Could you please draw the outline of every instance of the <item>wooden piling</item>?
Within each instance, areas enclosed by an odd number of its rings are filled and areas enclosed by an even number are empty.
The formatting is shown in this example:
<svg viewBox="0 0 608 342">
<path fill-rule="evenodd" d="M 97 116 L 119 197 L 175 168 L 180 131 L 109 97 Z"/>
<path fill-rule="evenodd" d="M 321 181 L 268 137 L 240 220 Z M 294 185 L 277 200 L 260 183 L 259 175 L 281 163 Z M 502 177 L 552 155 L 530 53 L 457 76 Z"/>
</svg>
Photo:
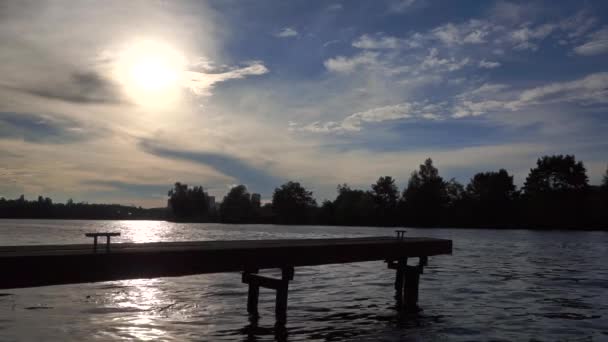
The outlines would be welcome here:
<svg viewBox="0 0 608 342">
<path fill-rule="evenodd" d="M 395 283 L 395 297 L 398 308 L 403 306 L 404 282 L 405 278 L 404 271 L 407 264 L 407 258 L 402 259 L 398 260 L 396 264 L 394 263 L 390 264 L 389 267 L 396 270 Z"/>
<path fill-rule="evenodd" d="M 418 307 L 419 285 L 420 268 L 417 266 L 406 266 L 404 270 L 405 278 L 403 290 L 403 302 L 405 310 L 412 312 L 418 311 Z"/>
<path fill-rule="evenodd" d="M 258 270 L 248 270 L 243 275 L 243 282 L 248 283 L 248 288 L 247 309 L 248 313 L 253 316 L 258 317 L 258 310 L 259 288 L 259 283 L 254 281 L 248 281 L 248 274 L 254 274 L 258 273 Z"/>
<path fill-rule="evenodd" d="M 276 325 L 285 325 L 287 318 L 287 311 L 288 289 L 289 281 L 293 280 L 294 272 L 294 267 L 287 267 L 281 269 L 282 273 L 281 282 L 280 286 L 276 290 L 276 298 L 275 307 Z"/>
<path fill-rule="evenodd" d="M 276 279 L 256 274 L 257 270 L 244 272 L 242 278 L 243 283 L 247 283 L 249 286 L 247 308 L 248 313 L 254 316 L 258 316 L 258 308 L 259 288 L 262 287 L 276 290 L 275 307 L 276 325 L 283 325 L 286 323 L 287 315 L 287 309 L 288 287 L 289 281 L 293 280 L 294 272 L 294 267 L 283 267 L 281 270 L 281 279 Z"/>
</svg>

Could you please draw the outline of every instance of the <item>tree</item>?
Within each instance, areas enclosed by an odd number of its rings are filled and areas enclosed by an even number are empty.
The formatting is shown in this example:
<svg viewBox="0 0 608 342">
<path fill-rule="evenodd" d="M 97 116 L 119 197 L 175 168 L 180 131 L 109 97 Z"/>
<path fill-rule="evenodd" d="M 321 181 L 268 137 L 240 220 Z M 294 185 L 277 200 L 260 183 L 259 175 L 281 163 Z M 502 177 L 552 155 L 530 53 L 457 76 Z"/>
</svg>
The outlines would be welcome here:
<svg viewBox="0 0 608 342">
<path fill-rule="evenodd" d="M 476 201 L 485 202 L 504 202 L 512 199 L 516 191 L 516 188 L 513 181 L 513 176 L 509 175 L 507 171 L 501 168 L 498 172 L 484 172 L 475 174 L 466 188 L 466 192 L 468 196 Z"/>
<path fill-rule="evenodd" d="M 371 195 L 374 201 L 375 207 L 375 214 L 376 224 L 385 226 L 394 224 L 394 217 L 399 198 L 399 191 L 393 178 L 389 176 L 379 177 L 376 183 L 371 186 L 372 188 Z"/>
<path fill-rule="evenodd" d="M 603 177 L 602 183 L 602 187 L 605 189 L 608 189 L 608 166 L 606 170 L 606 171 Z"/>
<path fill-rule="evenodd" d="M 374 218 L 375 203 L 373 195 L 369 192 L 351 189 L 347 184 L 343 184 L 337 186 L 338 195 L 333 203 L 334 219 L 335 224 L 340 225 L 358 226 L 365 225 L 374 225 L 378 224 Z"/>
<path fill-rule="evenodd" d="M 242 223 L 250 221 L 253 217 L 253 205 L 251 200 L 251 196 L 244 185 L 239 185 L 231 188 L 227 195 L 224 198 L 220 206 L 220 214 L 223 222 L 238 223 Z M 259 201 L 258 204 L 258 209 L 259 207 Z"/>
<path fill-rule="evenodd" d="M 272 202 L 272 207 L 278 222 L 286 224 L 301 224 L 310 223 L 312 210 L 318 205 L 312 195 L 312 192 L 307 190 L 297 182 L 289 181 L 274 190 Z"/>
<path fill-rule="evenodd" d="M 438 169 L 433 166 L 432 160 L 428 157 L 423 164 L 419 166 L 419 170 L 412 173 L 402 197 L 404 204 L 404 212 L 406 223 L 425 226 L 438 224 L 443 210 L 449 202 L 446 182 L 439 175 Z"/>
<path fill-rule="evenodd" d="M 586 220 L 586 204 L 589 187 L 585 168 L 582 162 L 577 162 L 573 155 L 556 155 L 552 156 L 545 156 L 537 160 L 537 166 L 531 170 L 525 182 L 524 187 L 526 223 L 539 227 L 580 227 L 584 225 Z"/>
<path fill-rule="evenodd" d="M 537 160 L 537 166 L 531 170 L 524 184 L 524 192 L 529 195 L 561 191 L 578 191 L 587 189 L 588 185 L 588 178 L 586 174 L 586 170 L 582 162 L 576 162 L 574 155 L 555 155 L 551 156 L 544 156 Z"/>
<path fill-rule="evenodd" d="M 514 204 L 516 193 L 516 187 L 513 181 L 513 176 L 509 175 L 506 170 L 501 169 L 497 172 L 484 172 L 475 174 L 466 187 L 466 196 L 469 201 L 468 214 L 471 218 L 470 222 L 475 225 L 479 226 L 492 227 L 498 225 L 506 225 L 513 222 L 517 215 Z"/>
<path fill-rule="evenodd" d="M 168 192 L 168 206 L 171 210 L 174 217 L 178 219 L 195 220 L 202 220 L 207 219 L 207 215 L 209 211 L 209 204 L 208 197 L 202 186 L 196 186 L 190 189 L 187 184 L 181 184 L 180 182 L 176 182 L 173 189 Z"/>
<path fill-rule="evenodd" d="M 261 207 L 261 195 L 257 193 L 252 193 L 251 196 L 251 204 L 253 209 L 256 210 L 260 209 Z"/>
</svg>

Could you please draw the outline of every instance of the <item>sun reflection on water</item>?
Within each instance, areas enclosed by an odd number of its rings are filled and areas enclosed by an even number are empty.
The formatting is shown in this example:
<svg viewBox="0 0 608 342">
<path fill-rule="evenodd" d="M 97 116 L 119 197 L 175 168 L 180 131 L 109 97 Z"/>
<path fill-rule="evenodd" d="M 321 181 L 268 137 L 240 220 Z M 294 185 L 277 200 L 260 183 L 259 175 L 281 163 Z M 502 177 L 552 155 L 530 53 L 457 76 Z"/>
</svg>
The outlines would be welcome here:
<svg viewBox="0 0 608 342">
<path fill-rule="evenodd" d="M 169 305 L 171 305 L 165 297 L 161 286 L 164 282 L 159 279 L 137 279 L 117 282 L 117 288 L 123 289 L 111 294 L 108 299 L 111 305 L 128 314 L 120 317 L 115 320 L 116 326 L 120 336 L 124 336 L 129 339 L 142 340 L 161 340 L 166 336 L 167 332 L 163 329 L 159 328 L 158 316 L 158 312 Z"/>
<path fill-rule="evenodd" d="M 139 243 L 154 242 L 167 241 L 168 236 L 172 235 L 173 228 L 172 226 L 163 221 L 120 221 L 121 231 L 121 240 L 130 242 Z"/>
</svg>

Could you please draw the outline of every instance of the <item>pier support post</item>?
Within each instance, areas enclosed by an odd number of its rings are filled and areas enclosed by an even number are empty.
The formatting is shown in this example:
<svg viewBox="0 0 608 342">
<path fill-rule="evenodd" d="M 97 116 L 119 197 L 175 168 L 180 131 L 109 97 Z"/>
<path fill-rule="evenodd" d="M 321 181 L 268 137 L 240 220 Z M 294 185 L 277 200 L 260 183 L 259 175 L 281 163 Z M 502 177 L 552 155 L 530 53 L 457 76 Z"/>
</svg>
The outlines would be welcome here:
<svg viewBox="0 0 608 342">
<path fill-rule="evenodd" d="M 395 284 L 395 298 L 399 307 L 403 307 L 404 284 L 405 278 L 404 271 L 407 264 L 407 258 L 403 258 L 405 259 L 398 260 L 396 265 L 394 267 L 396 271 Z"/>
<path fill-rule="evenodd" d="M 247 310 L 250 315 L 257 317 L 258 315 L 258 310 L 259 288 L 259 283 L 251 280 L 248 284 L 248 291 Z M 252 270 L 243 274 L 243 282 L 245 282 L 245 274 L 254 274 L 258 273 L 258 270 Z"/>
<path fill-rule="evenodd" d="M 396 261 L 388 261 L 388 268 L 396 270 L 395 287 L 395 297 L 398 309 L 405 309 L 406 311 L 415 312 L 419 310 L 418 304 L 419 290 L 419 284 L 420 274 L 422 274 L 424 265 L 428 262 L 426 257 L 420 257 L 419 265 L 415 266 L 407 266 L 407 258 L 403 258 Z"/>
<path fill-rule="evenodd" d="M 285 325 L 287 318 L 287 310 L 288 288 L 289 281 L 293 280 L 294 272 L 294 268 L 292 267 L 282 268 L 282 275 L 280 283 L 276 291 L 275 313 L 276 317 L 276 325 Z"/>
<path fill-rule="evenodd" d="M 404 298 L 403 302 L 404 308 L 408 311 L 413 312 L 418 311 L 419 281 L 420 270 L 418 266 L 406 266 L 404 273 L 404 280 L 403 294 Z"/>
<path fill-rule="evenodd" d="M 293 280 L 294 272 L 294 267 L 285 267 L 281 269 L 281 279 L 276 279 L 262 276 L 257 274 L 258 270 L 250 270 L 243 272 L 242 279 L 243 283 L 247 283 L 249 286 L 247 308 L 249 314 L 258 317 L 258 306 L 259 288 L 262 287 L 276 290 L 275 308 L 276 324 L 279 326 L 285 325 L 287 318 L 287 310 L 288 288 L 289 281 Z"/>
</svg>

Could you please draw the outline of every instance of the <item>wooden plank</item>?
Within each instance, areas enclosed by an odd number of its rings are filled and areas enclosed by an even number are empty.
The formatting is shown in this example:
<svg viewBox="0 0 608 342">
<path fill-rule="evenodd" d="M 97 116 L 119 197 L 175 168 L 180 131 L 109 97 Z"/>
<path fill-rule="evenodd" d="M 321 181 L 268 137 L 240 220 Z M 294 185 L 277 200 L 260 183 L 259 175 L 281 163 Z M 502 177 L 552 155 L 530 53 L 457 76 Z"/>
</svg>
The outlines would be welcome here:
<svg viewBox="0 0 608 342">
<path fill-rule="evenodd" d="M 255 274 L 243 274 L 243 283 L 252 284 L 257 287 L 261 287 L 276 290 L 284 285 L 284 281 L 281 279 L 277 279 L 259 275 Z"/>
<path fill-rule="evenodd" d="M 364 238 L 251 240 L 179 242 L 133 244 L 135 243 L 113 244 L 110 253 L 94 253 L 89 245 L 21 246 L 8 246 L 0 247 L 0 269 L 2 273 L 0 280 L 0 289 L 130 279 L 178 276 L 207 273 L 241 271 L 255 269 L 262 269 L 382 260 L 397 260 L 401 258 L 452 254 L 452 244 L 450 240 L 426 238 L 406 238 L 401 240 L 391 237 L 362 237 Z"/>
<path fill-rule="evenodd" d="M 122 234 L 118 232 L 96 232 L 94 233 L 85 233 L 85 236 L 87 237 L 91 237 L 108 236 L 119 236 Z"/>
</svg>

